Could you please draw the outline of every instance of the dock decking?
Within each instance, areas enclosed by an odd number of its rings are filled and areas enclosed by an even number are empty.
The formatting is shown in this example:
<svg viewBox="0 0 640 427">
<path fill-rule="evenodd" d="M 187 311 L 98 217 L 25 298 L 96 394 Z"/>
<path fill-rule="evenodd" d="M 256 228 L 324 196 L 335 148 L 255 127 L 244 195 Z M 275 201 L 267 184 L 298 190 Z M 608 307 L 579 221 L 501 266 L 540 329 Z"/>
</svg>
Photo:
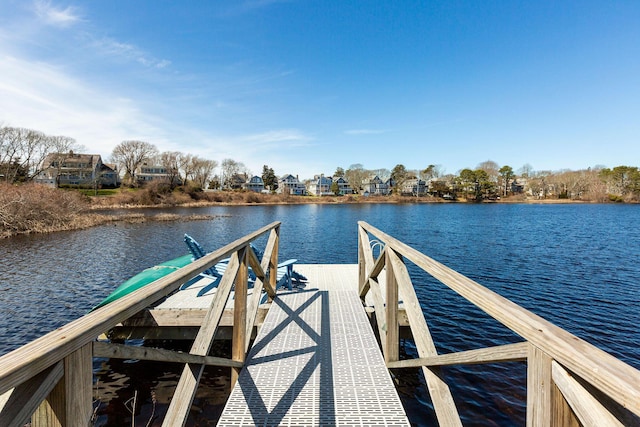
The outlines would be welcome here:
<svg viewBox="0 0 640 427">
<path fill-rule="evenodd" d="M 304 289 L 277 295 L 248 357 L 246 364 L 230 397 L 218 425 L 223 426 L 327 425 L 394 426 L 409 426 L 408 421 L 357 293 L 357 265 L 297 265 L 296 269 L 309 279 Z"/>
</svg>

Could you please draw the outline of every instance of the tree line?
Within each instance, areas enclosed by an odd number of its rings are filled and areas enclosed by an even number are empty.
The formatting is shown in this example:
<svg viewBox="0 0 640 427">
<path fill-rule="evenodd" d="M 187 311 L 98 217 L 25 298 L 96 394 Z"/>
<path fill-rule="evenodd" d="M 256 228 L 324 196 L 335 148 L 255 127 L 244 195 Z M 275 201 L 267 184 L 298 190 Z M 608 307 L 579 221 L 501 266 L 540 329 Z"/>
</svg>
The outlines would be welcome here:
<svg viewBox="0 0 640 427">
<path fill-rule="evenodd" d="M 428 190 L 431 195 L 442 197 L 448 195 L 454 198 L 462 198 L 479 201 L 522 194 L 541 199 L 552 198 L 598 201 L 640 201 L 640 172 L 638 167 L 621 165 L 611 169 L 601 166 L 576 171 L 568 170 L 552 171 L 546 170 L 536 171 L 527 163 L 516 171 L 509 165 L 500 165 L 493 161 L 488 160 L 477 165 L 474 169 L 466 168 L 455 174 L 445 174 L 441 166 L 430 164 L 423 169 L 408 169 L 402 164 L 398 164 L 391 169 L 367 169 L 360 163 L 350 165 L 347 169 L 338 166 L 332 176 L 345 178 L 356 192 L 361 191 L 366 180 L 376 175 L 383 181 L 390 180 L 396 193 L 401 191 L 403 183 L 411 179 L 420 179 L 429 183 Z M 227 158 L 220 163 L 193 154 L 176 151 L 160 152 L 154 144 L 137 140 L 127 140 L 120 143 L 112 151 L 109 161 L 116 164 L 123 177 L 123 184 L 130 186 L 140 185 L 136 175 L 144 164 L 162 167 L 171 188 L 188 183 L 200 188 L 227 189 L 237 188 L 237 178 L 248 180 L 252 173 L 243 163 Z M 51 136 L 35 130 L 0 125 L 0 181 L 12 183 L 32 181 L 42 170 L 46 154 L 77 152 L 83 149 L 73 138 L 62 136 Z M 274 191 L 278 188 L 278 175 L 268 165 L 264 165 L 261 177 L 267 190 Z"/>
</svg>

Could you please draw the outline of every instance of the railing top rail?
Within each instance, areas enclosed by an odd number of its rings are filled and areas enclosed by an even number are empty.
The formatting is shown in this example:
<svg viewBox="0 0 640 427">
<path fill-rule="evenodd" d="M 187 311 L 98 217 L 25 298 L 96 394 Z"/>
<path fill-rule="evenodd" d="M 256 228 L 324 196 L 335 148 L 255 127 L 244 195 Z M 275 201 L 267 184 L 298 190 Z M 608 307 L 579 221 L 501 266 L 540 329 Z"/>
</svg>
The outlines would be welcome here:
<svg viewBox="0 0 640 427">
<path fill-rule="evenodd" d="M 604 351 L 568 332 L 459 273 L 425 255 L 413 248 L 363 221 L 359 221 L 357 225 L 384 243 L 386 248 L 394 250 L 495 319 L 595 386 L 603 391 L 634 413 L 640 415 L 640 371 L 625 363 Z"/>
<path fill-rule="evenodd" d="M 5 355 L 0 358 L 0 395 L 30 378 L 93 340 L 98 336 L 163 297 L 177 289 L 181 284 L 222 260 L 264 234 L 280 226 L 280 222 L 276 221 L 232 242 L 200 259 L 117 300 L 63 326 Z"/>
</svg>

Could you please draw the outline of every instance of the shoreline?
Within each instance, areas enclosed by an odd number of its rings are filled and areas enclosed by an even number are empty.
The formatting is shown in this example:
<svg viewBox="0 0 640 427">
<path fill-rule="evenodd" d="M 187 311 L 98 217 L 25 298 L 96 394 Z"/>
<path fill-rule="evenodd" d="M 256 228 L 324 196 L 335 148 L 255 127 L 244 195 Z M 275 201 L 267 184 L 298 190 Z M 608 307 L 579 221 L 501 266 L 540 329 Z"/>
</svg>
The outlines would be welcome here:
<svg viewBox="0 0 640 427">
<path fill-rule="evenodd" d="M 181 203 L 135 204 L 131 203 L 121 204 L 109 204 L 95 203 L 96 199 L 92 198 L 87 210 L 57 224 L 42 225 L 18 232 L 0 231 L 0 239 L 23 235 L 42 234 L 57 232 L 80 230 L 112 223 L 116 226 L 120 223 L 141 223 L 151 221 L 191 221 L 216 219 L 217 215 L 200 215 L 196 214 L 184 215 L 165 213 L 153 215 L 146 215 L 142 213 L 115 213 L 105 214 L 101 211 L 120 211 L 154 209 L 195 208 L 218 206 L 271 206 L 282 205 L 327 204 L 335 205 L 344 204 L 478 204 L 543 204 L 547 205 L 558 204 L 613 204 L 609 202 L 600 202 L 562 199 L 515 199 L 511 198 L 492 201 L 475 202 L 464 200 L 445 200 L 432 197 L 414 198 L 402 196 L 382 197 L 326 196 L 325 197 L 291 196 L 275 200 L 268 194 L 264 199 L 219 201 L 204 200 Z"/>
</svg>

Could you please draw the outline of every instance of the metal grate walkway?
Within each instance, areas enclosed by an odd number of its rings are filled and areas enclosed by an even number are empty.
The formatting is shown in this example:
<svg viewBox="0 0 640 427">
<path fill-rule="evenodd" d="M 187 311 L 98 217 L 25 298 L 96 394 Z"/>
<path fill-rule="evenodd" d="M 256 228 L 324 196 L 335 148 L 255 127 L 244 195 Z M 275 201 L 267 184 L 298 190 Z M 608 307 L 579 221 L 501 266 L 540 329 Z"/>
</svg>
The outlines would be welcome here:
<svg viewBox="0 0 640 427">
<path fill-rule="evenodd" d="M 334 426 L 409 426 L 408 421 L 381 354 L 368 320 L 355 290 L 357 279 L 356 265 L 303 265 L 295 268 L 310 279 L 305 289 L 279 295 L 266 317 L 265 322 L 248 356 L 248 360 L 228 401 L 218 425 L 225 426 L 327 425 Z M 354 289 L 344 288 L 346 281 Z"/>
</svg>

